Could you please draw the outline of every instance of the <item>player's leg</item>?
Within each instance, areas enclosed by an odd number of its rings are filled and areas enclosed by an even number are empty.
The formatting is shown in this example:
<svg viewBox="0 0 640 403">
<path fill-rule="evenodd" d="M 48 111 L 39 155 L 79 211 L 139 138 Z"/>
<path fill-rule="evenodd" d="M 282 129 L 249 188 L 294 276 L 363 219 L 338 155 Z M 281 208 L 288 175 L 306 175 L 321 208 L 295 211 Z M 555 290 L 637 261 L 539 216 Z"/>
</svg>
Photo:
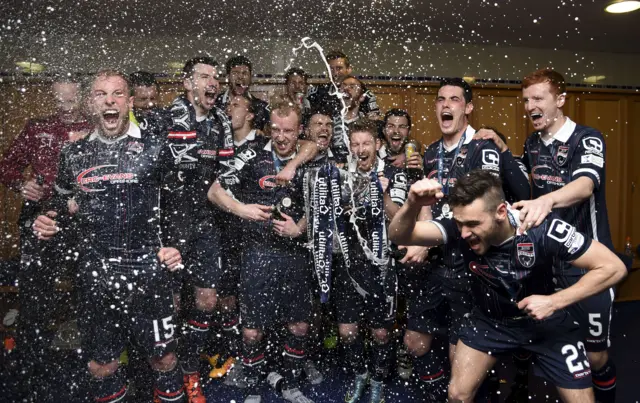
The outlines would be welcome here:
<svg viewBox="0 0 640 403">
<path fill-rule="evenodd" d="M 220 244 L 218 231 L 209 227 L 193 244 L 192 251 L 186 258 L 186 262 L 189 273 L 189 281 L 193 287 L 194 293 L 194 306 L 187 312 L 187 324 L 185 333 L 183 337 L 183 348 L 181 356 L 181 367 L 184 374 L 184 384 L 189 402 L 201 400 L 204 396 L 202 391 L 199 370 L 200 356 L 208 342 L 211 327 L 217 301 L 217 294 L 216 290 L 221 274 Z"/>
<path fill-rule="evenodd" d="M 183 384 L 183 375 L 178 363 L 178 359 L 174 351 L 162 355 L 150 358 L 149 362 L 155 374 L 156 379 L 155 383 L 154 396 L 155 401 L 160 402 L 174 402 L 181 401 L 185 395 Z M 206 401 L 204 396 L 189 400 L 193 402 L 202 403 Z"/>
<path fill-rule="evenodd" d="M 585 347 L 592 371 L 592 378 L 595 397 L 598 402 L 607 403 L 614 403 L 616 394 L 616 367 L 607 350 L 610 345 L 610 324 L 614 292 L 611 288 L 569 307 L 569 312 L 581 325 Z M 558 277 L 559 284 L 564 288 L 576 283 L 581 277 L 575 276 Z"/>
<path fill-rule="evenodd" d="M 448 401 L 452 403 L 459 402 L 467 403 L 472 402 L 479 388 L 486 377 L 495 364 L 496 358 L 488 353 L 473 349 L 460 340 L 456 346 L 454 359 L 452 365 L 452 374 L 448 392 Z"/>
<path fill-rule="evenodd" d="M 443 298 L 440 284 L 434 276 L 424 275 L 424 267 L 410 269 L 420 271 L 419 273 L 409 272 L 409 280 L 411 285 L 407 291 L 407 329 L 405 330 L 404 341 L 407 351 L 413 359 L 414 374 L 424 395 L 425 399 L 439 400 L 447 390 L 448 384 L 445 364 L 447 351 L 440 347 L 433 349 L 434 343 L 434 333 L 438 332 L 444 323 L 445 311 L 448 307 Z"/>
<path fill-rule="evenodd" d="M 562 401 L 565 403 L 595 403 L 595 399 L 594 394 L 592 388 L 580 389 L 567 389 L 558 387 L 557 389 Z"/>
<path fill-rule="evenodd" d="M 524 343 L 522 347 L 534 353 L 534 372 L 557 387 L 563 400 L 567 402 L 594 402 L 590 365 L 586 356 L 585 344 L 582 340 L 583 333 L 581 327 L 575 323 L 574 318 L 565 311 L 561 311 L 546 320 L 534 323 L 536 339 L 533 343 Z"/>
</svg>

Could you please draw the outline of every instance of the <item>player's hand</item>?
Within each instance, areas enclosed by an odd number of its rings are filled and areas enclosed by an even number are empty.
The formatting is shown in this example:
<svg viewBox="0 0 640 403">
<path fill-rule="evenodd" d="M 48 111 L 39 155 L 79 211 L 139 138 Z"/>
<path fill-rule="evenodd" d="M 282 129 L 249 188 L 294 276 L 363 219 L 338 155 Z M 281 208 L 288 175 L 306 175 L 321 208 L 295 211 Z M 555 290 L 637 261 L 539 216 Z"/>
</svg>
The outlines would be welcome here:
<svg viewBox="0 0 640 403">
<path fill-rule="evenodd" d="M 251 221 L 266 221 L 271 219 L 271 213 L 272 209 L 271 206 L 267 206 L 258 204 L 246 204 L 242 209 L 241 214 L 241 218 Z"/>
<path fill-rule="evenodd" d="M 67 205 L 68 209 L 70 215 L 73 215 L 79 211 L 79 205 L 78 205 L 76 200 L 74 199 L 70 199 L 67 201 Z"/>
<path fill-rule="evenodd" d="M 276 175 L 275 179 L 277 185 L 284 186 L 289 184 L 294 177 L 296 172 L 296 168 L 291 161 Z"/>
<path fill-rule="evenodd" d="M 408 202 L 422 206 L 429 206 L 435 204 L 440 199 L 444 197 L 442 190 L 442 186 L 435 180 L 425 178 L 413 184 L 410 188 L 408 198 Z"/>
<path fill-rule="evenodd" d="M 387 190 L 389 185 L 389 179 L 383 176 L 379 176 L 379 180 L 382 188 L 382 193 L 386 193 Z"/>
<path fill-rule="evenodd" d="M 276 234 L 283 237 L 295 238 L 301 235 L 301 231 L 297 225 L 293 220 L 292 217 L 287 215 L 283 213 L 280 214 L 284 220 L 273 220 L 273 229 Z"/>
<path fill-rule="evenodd" d="M 418 169 L 422 171 L 423 169 L 423 160 L 420 154 L 416 152 L 415 152 L 407 159 L 406 163 L 406 167 L 409 169 Z"/>
<path fill-rule="evenodd" d="M 45 215 L 41 215 L 37 217 L 32 226 L 32 229 L 37 238 L 41 240 L 48 240 L 57 234 L 60 230 L 57 223 L 54 219 L 58 214 L 54 211 L 47 211 Z"/>
<path fill-rule="evenodd" d="M 160 262 L 167 267 L 169 271 L 173 272 L 183 268 L 182 262 L 182 258 L 180 252 L 176 248 L 170 247 L 162 247 L 158 253 L 157 256 Z"/>
<path fill-rule="evenodd" d="M 427 259 L 428 253 L 429 248 L 422 246 L 399 246 L 398 248 L 407 250 L 406 254 L 402 260 L 400 260 L 400 263 L 408 265 L 417 264 L 421 264 Z"/>
<path fill-rule="evenodd" d="M 551 316 L 556 310 L 555 306 L 554 306 L 552 297 L 548 295 L 532 295 L 525 298 L 518 303 L 518 308 L 524 311 L 531 317 L 537 320 L 542 320 Z"/>
<path fill-rule="evenodd" d="M 533 200 L 525 200 L 519 201 L 513 204 L 513 208 L 520 210 L 520 218 L 522 230 L 527 230 L 533 227 L 539 226 L 547 216 L 552 211 L 553 205 L 552 199 L 546 196 L 542 196 Z"/>
<path fill-rule="evenodd" d="M 37 184 L 36 179 L 31 179 L 23 184 L 21 191 L 21 194 L 25 199 L 38 202 L 37 201 L 41 200 L 44 194 L 44 186 Z"/>
<path fill-rule="evenodd" d="M 497 134 L 494 130 L 486 128 L 482 128 L 476 132 L 473 137 L 473 140 L 489 140 L 493 142 L 499 148 L 500 152 L 504 152 L 508 150 L 508 147 L 506 143 L 502 141 L 502 140 Z"/>
</svg>

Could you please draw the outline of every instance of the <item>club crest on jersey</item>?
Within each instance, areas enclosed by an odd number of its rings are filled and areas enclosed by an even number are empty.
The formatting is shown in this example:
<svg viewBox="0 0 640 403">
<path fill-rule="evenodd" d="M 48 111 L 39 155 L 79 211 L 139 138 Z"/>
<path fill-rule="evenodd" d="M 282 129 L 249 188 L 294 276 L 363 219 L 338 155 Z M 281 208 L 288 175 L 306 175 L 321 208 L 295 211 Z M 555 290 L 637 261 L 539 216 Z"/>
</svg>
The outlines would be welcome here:
<svg viewBox="0 0 640 403">
<path fill-rule="evenodd" d="M 568 159 L 568 155 L 569 147 L 567 146 L 559 146 L 557 151 L 556 153 L 555 160 L 558 165 L 561 166 L 565 165 Z"/>
<path fill-rule="evenodd" d="M 467 156 L 468 151 L 467 147 L 462 147 L 460 150 L 455 162 L 455 164 L 456 166 L 461 167 L 463 166 Z"/>
<path fill-rule="evenodd" d="M 535 253 L 533 243 L 517 243 L 517 257 L 519 262 L 526 268 L 530 268 L 534 265 L 535 261 Z"/>
<path fill-rule="evenodd" d="M 275 175 L 267 175 L 259 179 L 259 185 L 261 189 L 274 188 L 276 187 Z"/>
<path fill-rule="evenodd" d="M 127 152 L 136 155 L 136 156 L 142 153 L 144 149 L 144 144 L 139 142 L 134 141 L 128 143 Z"/>
</svg>

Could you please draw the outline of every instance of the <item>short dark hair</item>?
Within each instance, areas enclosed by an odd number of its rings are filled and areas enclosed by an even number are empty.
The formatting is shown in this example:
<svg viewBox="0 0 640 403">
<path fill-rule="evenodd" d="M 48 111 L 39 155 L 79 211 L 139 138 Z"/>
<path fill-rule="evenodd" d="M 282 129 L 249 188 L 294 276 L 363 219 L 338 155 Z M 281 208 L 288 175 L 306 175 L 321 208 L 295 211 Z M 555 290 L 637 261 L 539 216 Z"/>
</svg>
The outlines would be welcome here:
<svg viewBox="0 0 640 403">
<path fill-rule="evenodd" d="M 333 50 L 328 53 L 327 52 L 326 58 L 327 62 L 332 60 L 341 59 L 345 59 L 346 68 L 350 66 L 350 61 L 346 54 L 341 51 L 337 50 Z"/>
<path fill-rule="evenodd" d="M 185 64 L 182 70 L 183 74 L 183 78 L 186 78 L 192 76 L 195 70 L 195 66 L 198 64 L 203 64 L 208 65 L 213 67 L 217 67 L 218 63 L 213 58 L 207 57 L 195 57 L 188 60 Z"/>
<path fill-rule="evenodd" d="M 504 134 L 502 134 L 499 130 L 492 126 L 481 126 L 480 130 L 481 129 L 485 129 L 494 131 L 499 138 L 506 144 L 507 144 L 507 140 Z"/>
<path fill-rule="evenodd" d="M 254 103 L 247 93 L 246 92 L 240 95 L 235 95 L 232 97 L 239 97 L 243 99 L 247 102 L 247 110 L 255 116 L 256 112 L 256 107 Z"/>
<path fill-rule="evenodd" d="M 410 130 L 412 125 L 411 121 L 411 118 L 409 114 L 406 110 L 397 108 L 394 108 L 389 110 L 385 113 L 384 120 L 384 125 L 386 125 L 389 117 L 394 116 L 401 117 L 406 117 L 408 124 Z"/>
<path fill-rule="evenodd" d="M 476 169 L 458 178 L 448 197 L 448 202 L 452 207 L 465 206 L 472 204 L 477 199 L 482 197 L 485 201 L 487 210 L 490 211 L 498 207 L 499 204 L 505 202 L 505 197 L 501 181 L 499 177 L 486 170 Z"/>
<path fill-rule="evenodd" d="M 309 123 L 311 119 L 315 115 L 319 115 L 317 114 L 328 116 L 332 121 L 334 116 L 334 112 L 330 106 L 324 103 L 317 103 L 319 104 L 312 105 L 310 109 L 304 111 L 302 119 L 302 125 L 306 127 Z"/>
<path fill-rule="evenodd" d="M 152 86 L 157 86 L 158 84 L 154 74 L 149 72 L 143 71 L 137 71 L 129 74 L 129 79 L 132 86 L 143 86 L 147 87 Z"/>
<path fill-rule="evenodd" d="M 232 68 L 236 67 L 237 66 L 247 66 L 251 74 L 252 70 L 252 64 L 250 60 L 246 57 L 242 55 L 238 55 L 229 59 L 226 63 L 226 71 L 227 75 L 229 75 Z"/>
<path fill-rule="evenodd" d="M 302 76 L 305 80 L 305 81 L 309 79 L 310 75 L 306 73 L 303 69 L 296 67 L 292 67 L 286 71 L 284 75 L 285 83 L 288 83 L 291 77 L 295 75 Z"/>
<path fill-rule="evenodd" d="M 472 89 L 470 85 L 463 79 L 458 77 L 452 78 L 445 78 L 441 80 L 438 89 L 439 89 L 445 86 L 453 86 L 461 88 L 463 91 L 465 103 L 471 103 L 473 98 L 472 93 Z"/>
<path fill-rule="evenodd" d="M 348 125 L 349 138 L 351 138 L 351 135 L 356 132 L 366 132 L 370 133 L 374 140 L 379 140 L 379 127 L 377 122 L 373 120 L 366 118 L 361 118 L 352 123 Z"/>
</svg>

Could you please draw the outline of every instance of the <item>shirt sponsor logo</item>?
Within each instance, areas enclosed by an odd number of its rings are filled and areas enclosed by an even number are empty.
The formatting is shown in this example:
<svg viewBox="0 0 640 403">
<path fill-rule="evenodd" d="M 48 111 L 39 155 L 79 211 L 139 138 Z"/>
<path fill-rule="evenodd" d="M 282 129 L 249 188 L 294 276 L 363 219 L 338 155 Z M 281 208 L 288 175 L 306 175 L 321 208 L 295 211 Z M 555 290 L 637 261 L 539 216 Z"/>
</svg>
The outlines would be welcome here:
<svg viewBox="0 0 640 403">
<path fill-rule="evenodd" d="M 570 254 L 575 254 L 583 246 L 585 241 L 584 236 L 576 231 L 575 227 L 559 219 L 554 219 L 547 234 L 551 238 L 561 243 L 566 247 Z"/>
<path fill-rule="evenodd" d="M 276 187 L 275 175 L 268 175 L 261 178 L 260 178 L 258 182 L 261 189 L 274 188 Z"/>
<path fill-rule="evenodd" d="M 101 192 L 107 189 L 104 187 L 99 187 L 93 188 L 88 186 L 105 182 L 112 184 L 125 183 L 137 183 L 137 178 L 136 174 L 128 172 L 120 172 L 100 173 L 101 170 L 109 170 L 117 167 L 117 165 L 102 165 L 100 166 L 92 167 L 80 173 L 77 177 L 77 182 L 82 190 L 86 192 Z"/>
<path fill-rule="evenodd" d="M 532 172 L 532 177 L 534 185 L 539 188 L 544 188 L 546 184 L 560 187 L 564 185 L 564 181 L 562 177 L 558 175 L 555 175 L 553 169 L 545 165 L 539 165 L 533 167 Z"/>
<path fill-rule="evenodd" d="M 582 142 L 586 152 L 596 154 L 602 156 L 604 150 L 604 146 L 601 139 L 594 137 L 587 137 L 583 138 Z"/>
<path fill-rule="evenodd" d="M 519 262 L 525 267 L 530 269 L 534 265 L 535 261 L 535 254 L 534 247 L 533 243 L 517 243 L 517 257 Z"/>
<path fill-rule="evenodd" d="M 497 151 L 489 149 L 484 149 L 486 150 L 482 150 L 482 169 L 487 170 L 499 170 L 499 163 L 500 159 Z"/>
<path fill-rule="evenodd" d="M 217 150 L 210 150 L 200 149 L 197 151 L 198 155 L 200 155 L 204 158 L 214 158 L 216 157 L 218 153 Z"/>
</svg>

